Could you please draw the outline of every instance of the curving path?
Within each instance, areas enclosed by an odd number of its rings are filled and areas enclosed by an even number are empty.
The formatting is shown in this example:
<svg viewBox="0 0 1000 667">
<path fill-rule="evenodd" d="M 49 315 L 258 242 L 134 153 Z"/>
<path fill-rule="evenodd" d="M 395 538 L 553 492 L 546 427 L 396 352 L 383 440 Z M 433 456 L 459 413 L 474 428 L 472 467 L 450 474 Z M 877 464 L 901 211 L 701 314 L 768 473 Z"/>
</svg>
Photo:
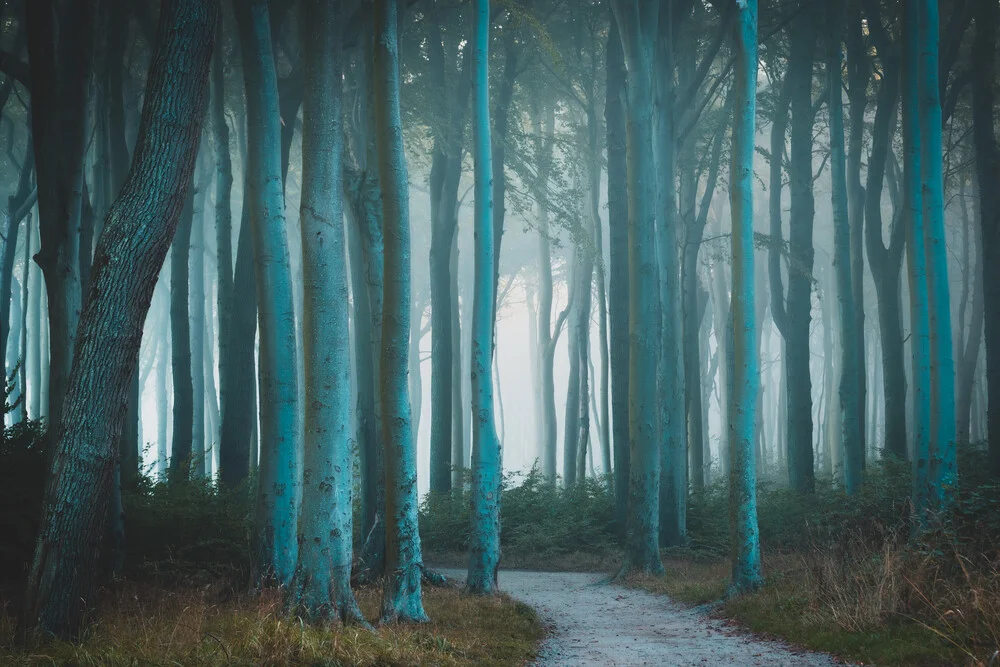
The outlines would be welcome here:
<svg viewBox="0 0 1000 667">
<path fill-rule="evenodd" d="M 728 665 L 782 667 L 827 667 L 840 664 L 828 655 L 798 651 L 784 644 L 747 635 L 708 617 L 700 611 L 679 605 L 666 597 L 602 582 L 606 575 L 579 573 L 542 573 L 510 570 L 500 572 L 500 586 L 512 596 L 534 607 L 551 631 L 543 643 L 536 664 L 558 666 L 605 665 L 636 666 L 640 665 L 675 666 Z M 447 571 L 448 576 L 463 580 L 464 572 Z"/>
</svg>

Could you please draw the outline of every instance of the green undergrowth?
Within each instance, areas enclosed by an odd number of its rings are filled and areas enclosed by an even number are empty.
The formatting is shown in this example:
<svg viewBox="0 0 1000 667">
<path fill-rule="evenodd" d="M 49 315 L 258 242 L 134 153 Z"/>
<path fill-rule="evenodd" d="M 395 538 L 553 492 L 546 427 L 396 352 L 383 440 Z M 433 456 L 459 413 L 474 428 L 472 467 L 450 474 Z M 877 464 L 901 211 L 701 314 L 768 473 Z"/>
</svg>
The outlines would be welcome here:
<svg viewBox="0 0 1000 667">
<path fill-rule="evenodd" d="M 625 583 L 695 605 L 710 605 L 712 613 L 756 632 L 773 635 L 811 649 L 825 651 L 859 663 L 892 666 L 986 665 L 1000 646 L 1000 486 L 986 477 L 982 449 L 968 446 L 960 453 L 961 476 L 954 507 L 935 518 L 933 526 L 917 534 L 911 523 L 909 466 L 896 462 L 870 463 L 862 491 L 849 499 L 828 480 L 818 481 L 816 494 L 808 498 L 763 482 L 759 488 L 759 512 L 765 583 L 761 590 L 731 599 L 723 599 L 729 580 L 727 504 L 725 486 L 716 485 L 692 497 L 689 517 L 690 545 L 663 552 L 666 573 L 661 577 L 633 575 Z"/>
<path fill-rule="evenodd" d="M 505 475 L 503 482 L 501 512 L 502 567 L 547 570 L 573 570 L 588 571 L 609 569 L 620 563 L 620 549 L 614 513 L 614 500 L 607 478 L 589 479 L 568 489 L 547 482 L 536 468 L 530 472 Z M 467 483 L 465 491 L 446 494 L 427 494 L 420 508 L 420 531 L 426 559 L 436 565 L 462 566 L 466 565 L 470 527 L 470 501 Z"/>
</svg>

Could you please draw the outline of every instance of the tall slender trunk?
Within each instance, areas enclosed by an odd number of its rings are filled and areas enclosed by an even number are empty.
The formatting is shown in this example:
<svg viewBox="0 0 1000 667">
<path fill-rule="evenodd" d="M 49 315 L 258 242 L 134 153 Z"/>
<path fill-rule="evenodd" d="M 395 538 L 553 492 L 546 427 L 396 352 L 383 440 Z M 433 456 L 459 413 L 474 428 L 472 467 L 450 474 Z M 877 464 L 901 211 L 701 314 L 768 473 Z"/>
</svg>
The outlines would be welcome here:
<svg viewBox="0 0 1000 667">
<path fill-rule="evenodd" d="M 205 293 L 204 267 L 205 207 L 208 201 L 207 193 L 200 189 L 197 196 L 192 224 L 189 263 L 189 297 L 190 369 L 192 381 L 193 410 L 192 415 L 192 472 L 197 477 L 210 477 L 211 469 L 206 447 L 205 428 L 205 412 L 206 404 L 204 374 L 204 343 L 206 298 Z"/>
<path fill-rule="evenodd" d="M 971 316 L 967 333 L 958 336 L 956 375 L 956 438 L 959 443 L 970 443 L 972 404 L 976 374 L 980 352 L 985 314 L 984 285 L 980 278 L 983 274 L 982 255 L 981 251 L 982 243 L 981 227 L 977 226 L 973 229 L 976 221 L 969 218 L 965 195 L 964 178 L 960 186 L 960 207 L 963 226 L 963 253 L 964 287 L 959 322 L 964 324 L 966 308 L 971 305 Z M 970 236 L 976 236 L 974 263 L 970 263 Z M 967 304 L 970 297 L 971 304 Z"/>
<path fill-rule="evenodd" d="M 580 339 L 577 329 L 579 322 L 580 281 L 578 275 L 581 270 L 581 249 L 574 250 L 572 263 L 567 281 L 568 299 L 571 304 L 570 311 L 570 323 L 567 334 L 567 346 L 569 370 L 566 397 L 563 437 L 563 484 L 568 488 L 576 482 L 578 450 L 580 433 L 581 373 Z"/>
<path fill-rule="evenodd" d="M 500 500 L 502 473 L 502 454 L 494 423 L 493 378 L 492 372 L 494 315 L 496 307 L 494 256 L 497 238 L 494 231 L 493 190 L 491 181 L 494 176 L 490 122 L 488 66 L 489 62 L 490 0 L 474 0 L 472 38 L 473 87 L 474 91 L 472 117 L 475 173 L 475 266 L 472 331 L 472 357 L 470 369 L 472 373 L 473 441 L 471 498 L 472 520 L 467 590 L 477 594 L 493 594 L 498 592 L 498 575 L 500 555 Z"/>
<path fill-rule="evenodd" d="M 863 305 L 855 303 L 855 287 L 852 275 L 853 264 L 852 257 L 853 244 L 848 189 L 842 91 L 842 72 L 843 61 L 840 40 L 829 39 L 827 68 L 830 126 L 832 205 L 833 210 L 835 267 L 838 294 L 841 352 L 839 391 L 840 417 L 844 458 L 844 483 L 846 492 L 852 496 L 860 488 L 864 457 L 863 397 L 860 393 L 865 372 L 862 365 L 864 348 L 859 346 L 856 318 Z M 842 22 L 843 15 L 835 2 L 830 5 L 831 26 L 839 26 Z"/>
<path fill-rule="evenodd" d="M 464 400 L 461 311 L 460 307 L 458 274 L 459 264 L 458 235 L 454 234 L 450 270 L 451 280 L 452 308 L 452 422 L 451 442 L 452 490 L 460 490 L 464 487 L 465 467 L 464 443 L 466 428 L 465 417 L 467 405 Z"/>
<path fill-rule="evenodd" d="M 189 187 L 180 220 L 177 227 L 171 252 L 170 301 L 172 380 L 173 387 L 172 440 L 169 476 L 171 482 L 185 482 L 190 476 L 195 453 L 193 449 L 194 403 L 190 339 L 189 291 L 189 259 L 193 220 L 194 182 Z"/>
<path fill-rule="evenodd" d="M 263 0 L 252 0 L 235 6 L 237 21 L 243 53 L 243 67 L 247 100 L 248 157 L 247 176 L 258 305 L 259 337 L 258 385 L 260 453 L 254 539 L 258 562 L 258 578 L 262 582 L 272 579 L 286 585 L 291 579 L 297 559 L 297 524 L 301 490 L 296 337 L 292 284 L 285 227 L 283 182 L 281 176 L 281 135 L 276 67 L 273 55 L 267 3 Z"/>
<path fill-rule="evenodd" d="M 374 10 L 374 110 L 384 222 L 384 283 L 380 370 L 380 388 L 385 459 L 386 526 L 386 575 L 381 617 L 386 621 L 426 621 L 421 592 L 422 556 L 417 521 L 416 448 L 412 438 L 408 391 L 406 381 L 409 323 L 410 277 L 410 242 L 407 167 L 403 149 L 399 94 L 398 6 L 396 0 L 376 0 Z"/>
<path fill-rule="evenodd" d="M 151 66 L 133 168 L 107 219 L 96 250 L 92 283 L 84 312 L 61 421 L 56 428 L 53 474 L 47 489 L 42 522 L 26 592 L 24 620 L 31 627 L 66 638 L 80 631 L 85 614 L 93 603 L 93 582 L 111 494 L 116 446 L 125 416 L 126 397 L 138 358 L 143 324 L 161 267 L 175 229 L 193 172 L 207 95 L 207 77 L 219 8 L 212 0 L 167 0 L 161 9 L 160 37 Z M 100 386 L 106 400 L 93 401 L 95 387 Z"/>
<path fill-rule="evenodd" d="M 652 153 L 654 129 L 654 59 L 659 3 L 654 0 L 613 0 L 612 5 L 619 28 L 627 67 L 627 140 L 629 231 L 629 378 L 630 490 L 625 562 L 623 568 L 658 573 L 664 571 L 658 550 L 659 522 L 658 506 L 660 475 L 658 426 L 659 418 L 656 397 L 656 361 L 659 342 L 654 334 L 660 324 L 657 309 L 657 272 L 655 234 L 656 213 L 654 204 L 656 200 L 655 166 Z"/>
<path fill-rule="evenodd" d="M 614 455 L 614 488 L 617 519 L 621 528 L 625 527 L 628 504 L 629 456 L 629 415 L 628 394 L 629 390 L 628 237 L 628 223 L 626 163 L 625 64 L 616 18 L 612 14 L 608 39 L 606 69 L 607 73 L 605 118 L 607 130 L 608 215 L 609 233 L 609 307 L 608 311 L 609 329 L 612 434 Z"/>
<path fill-rule="evenodd" d="M 736 95 L 733 128 L 730 202 L 732 214 L 732 239 L 733 277 L 732 286 L 733 376 L 729 415 L 731 462 L 729 496 L 732 543 L 732 574 L 730 588 L 731 592 L 744 592 L 762 586 L 759 533 L 757 521 L 755 465 L 753 454 L 753 441 L 757 399 L 760 388 L 758 351 L 754 316 L 753 173 L 756 101 L 757 61 L 757 2 L 749 0 L 740 5 L 735 41 L 735 63 Z"/>
<path fill-rule="evenodd" d="M 6 219 L 3 242 L 3 251 L 0 257 L 0 351 L 6 353 L 11 335 L 11 306 L 16 294 L 12 288 L 14 266 L 17 253 L 17 242 L 21 221 L 27 219 L 30 225 L 30 212 L 34 201 L 32 183 L 32 177 L 34 170 L 34 155 L 30 141 L 23 160 L 16 190 L 8 199 Z M 8 363 L 3 377 L 5 384 L 14 369 L 13 365 Z M 31 236 L 26 233 L 25 238 Z"/>
<path fill-rule="evenodd" d="M 657 210 L 656 247 L 659 281 L 660 332 L 658 405 L 660 410 L 661 476 L 659 499 L 660 523 L 660 543 L 665 546 L 679 546 L 686 540 L 687 488 L 688 482 L 687 459 L 687 442 L 681 325 L 681 289 L 678 250 L 678 221 L 676 195 L 676 138 L 672 111 L 674 107 L 674 52 L 673 1 L 665 3 L 660 13 L 655 66 L 657 112 L 653 144 L 657 176 L 656 199 Z"/>
<path fill-rule="evenodd" d="M 989 443 L 989 458 L 993 475 L 1000 478 L 1000 189 L 987 185 L 997 183 L 1000 178 L 1000 155 L 994 130 L 994 108 L 995 55 L 997 47 L 997 24 L 1000 19 L 1000 10 L 988 1 L 975 4 L 976 34 L 973 46 L 976 66 L 973 70 L 973 133 L 979 190 L 979 210 L 982 244 L 979 250 L 983 269 L 982 277 L 986 312 L 984 319 L 986 370 L 986 433 Z"/>
</svg>

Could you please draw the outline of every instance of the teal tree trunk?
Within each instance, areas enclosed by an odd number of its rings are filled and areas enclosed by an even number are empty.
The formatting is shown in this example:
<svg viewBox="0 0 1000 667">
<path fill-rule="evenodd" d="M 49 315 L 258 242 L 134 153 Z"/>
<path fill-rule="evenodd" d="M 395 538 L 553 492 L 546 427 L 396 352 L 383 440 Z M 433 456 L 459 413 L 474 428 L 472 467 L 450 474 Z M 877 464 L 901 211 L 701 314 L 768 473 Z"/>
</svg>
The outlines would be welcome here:
<svg viewBox="0 0 1000 667">
<path fill-rule="evenodd" d="M 929 507 L 930 476 L 931 404 L 930 336 L 929 325 L 925 220 L 921 186 L 922 138 L 919 128 L 920 45 L 918 39 L 919 15 L 916 2 L 904 3 L 902 44 L 903 50 L 901 80 L 903 145 L 904 151 L 903 194 L 906 222 L 907 271 L 909 280 L 912 371 L 912 430 L 913 504 L 919 516 L 924 516 Z"/>
<path fill-rule="evenodd" d="M 300 222 L 302 236 L 303 290 L 304 404 L 302 505 L 298 531 L 299 560 L 292 586 L 293 604 L 302 608 L 309 619 L 324 620 L 336 615 L 344 622 L 364 621 L 350 586 L 352 562 L 352 510 L 353 468 L 351 421 L 351 355 L 348 317 L 349 299 L 346 261 L 342 177 L 343 142 L 342 123 L 342 23 L 340 5 L 322 0 L 307 0 L 301 4 L 301 41 L 303 46 L 304 92 L 302 107 L 302 186 Z"/>
<path fill-rule="evenodd" d="M 27 626 L 65 638 L 79 632 L 86 613 L 94 604 L 94 581 L 102 539 L 107 523 L 117 445 L 126 415 L 126 401 L 138 361 L 144 320 L 190 184 L 208 97 L 208 73 L 220 5 L 214 0 L 165 0 L 161 7 L 159 37 L 151 63 L 133 163 L 124 186 L 109 211 L 97 245 L 87 303 L 80 319 L 80 330 L 62 418 L 55 429 L 52 475 L 47 487 L 39 535 L 26 590 L 24 620 Z M 105 400 L 92 400 L 99 387 Z"/>
<path fill-rule="evenodd" d="M 919 9 L 918 38 L 919 50 L 918 83 L 919 88 L 918 127 L 922 139 L 921 182 L 925 220 L 928 292 L 928 318 L 930 341 L 931 418 L 930 475 L 930 499 L 937 506 L 950 503 L 953 498 L 957 475 L 955 385 L 955 370 L 945 226 L 942 133 L 942 114 L 939 77 L 939 12 L 937 0 L 921 0 L 916 3 Z"/>
<path fill-rule="evenodd" d="M 290 583 L 297 561 L 297 526 L 301 489 L 296 340 L 292 285 L 285 225 L 283 181 L 281 175 L 281 129 L 279 112 L 276 67 L 273 55 L 268 8 L 266 0 L 252 0 L 235 5 L 242 49 L 247 104 L 248 153 L 247 178 L 258 304 L 259 342 L 258 382 L 260 454 L 254 537 L 259 582 Z"/>
<path fill-rule="evenodd" d="M 660 477 L 657 389 L 657 360 L 659 344 L 659 324 L 655 230 L 656 173 L 653 157 L 653 70 L 659 6 L 658 0 L 613 0 L 612 6 L 620 32 L 627 71 L 627 170 L 629 225 L 628 239 L 629 257 L 629 418 L 630 456 L 629 506 L 627 519 L 625 561 L 621 571 L 636 570 L 655 573 L 664 571 L 658 550 L 659 528 L 658 504 Z"/>
<path fill-rule="evenodd" d="M 186 481 L 190 476 L 193 454 L 193 423 L 194 405 L 191 359 L 189 306 L 189 262 L 193 215 L 194 185 L 192 181 L 176 231 L 171 251 L 170 298 L 171 361 L 173 395 L 172 426 L 172 439 L 169 472 L 169 480 L 174 483 Z"/>
<path fill-rule="evenodd" d="M 376 0 L 374 8 L 374 92 L 375 128 L 384 220 L 384 280 L 380 372 L 382 435 L 384 443 L 386 525 L 385 580 L 382 607 L 382 621 L 426 621 L 421 592 L 422 560 L 418 521 L 418 500 L 415 444 L 412 438 L 407 376 L 410 317 L 410 238 L 407 166 L 404 155 L 399 93 L 398 0 Z"/>
<path fill-rule="evenodd" d="M 661 7 L 656 48 L 656 87 L 657 105 L 654 153 L 656 160 L 656 202 L 657 212 L 656 251 L 658 262 L 660 311 L 658 395 L 661 480 L 659 494 L 660 544 L 664 546 L 681 546 L 686 539 L 687 471 L 687 440 L 682 345 L 680 265 L 678 251 L 678 220 L 676 198 L 676 133 L 673 120 L 674 98 L 674 51 L 673 2 L 667 1 Z"/>
<path fill-rule="evenodd" d="M 500 555 L 500 523 L 501 449 L 494 422 L 493 379 L 492 375 L 494 290 L 493 177 L 489 105 L 488 55 L 490 12 L 490 0 L 474 0 L 472 49 L 473 77 L 473 112 L 472 116 L 475 178 L 475 258 L 471 364 L 472 384 L 472 427 L 473 439 L 471 496 L 472 520 L 467 590 L 477 594 L 490 594 L 498 592 L 497 579 Z"/>
<path fill-rule="evenodd" d="M 736 595 L 762 586 L 762 577 L 757 509 L 754 445 L 757 399 L 760 387 L 758 348 L 756 343 L 753 222 L 753 165 L 755 129 L 758 38 L 756 0 L 739 1 L 734 51 L 735 97 L 732 145 L 730 203 L 732 214 L 731 250 L 732 254 L 732 376 L 730 384 L 728 421 L 730 456 L 729 506 L 732 541 L 732 574 L 729 593 Z"/>
<path fill-rule="evenodd" d="M 861 364 L 861 351 L 858 347 L 851 254 L 851 238 L 846 167 L 844 118 L 842 96 L 842 56 L 840 39 L 829 38 L 827 68 L 830 129 L 830 157 L 834 242 L 834 266 L 836 275 L 842 355 L 840 367 L 839 394 L 841 437 L 844 456 L 843 478 L 846 491 L 850 496 L 857 492 L 861 483 L 864 452 L 862 432 L 858 375 L 864 373 Z M 830 25 L 833 30 L 842 25 L 843 13 L 838 10 L 840 0 L 834 0 L 830 5 Z M 827 355 L 833 354 L 828 348 Z"/>
<path fill-rule="evenodd" d="M 614 16 L 611 16 L 607 50 L 607 77 L 605 119 L 607 131 L 607 187 L 609 234 L 609 266 L 608 305 L 612 432 L 614 463 L 614 487 L 616 515 L 620 526 L 625 527 L 628 501 L 629 459 L 629 420 L 628 389 L 629 385 L 628 258 L 628 223 L 626 165 L 625 81 L 626 76 L 621 41 Z"/>
</svg>

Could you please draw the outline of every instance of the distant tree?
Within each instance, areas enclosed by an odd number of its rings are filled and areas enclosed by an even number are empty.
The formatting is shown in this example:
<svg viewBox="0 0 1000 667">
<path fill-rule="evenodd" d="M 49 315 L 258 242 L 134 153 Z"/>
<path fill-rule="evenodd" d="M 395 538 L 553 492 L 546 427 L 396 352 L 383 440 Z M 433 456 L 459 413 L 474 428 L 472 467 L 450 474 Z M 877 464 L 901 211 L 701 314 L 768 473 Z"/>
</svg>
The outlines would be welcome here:
<svg viewBox="0 0 1000 667">
<path fill-rule="evenodd" d="M 126 414 L 126 400 L 137 362 L 144 322 L 157 279 L 179 219 L 194 168 L 198 143 L 208 97 L 207 81 L 219 8 L 216 0 L 166 0 L 162 3 L 158 44 L 152 60 L 132 167 L 124 186 L 108 214 L 97 245 L 88 299 L 80 320 L 80 330 L 62 418 L 55 429 L 52 477 L 47 487 L 42 522 L 26 591 L 24 620 L 27 625 L 65 638 L 80 631 L 85 612 L 94 604 L 93 587 L 100 548 L 107 520 L 116 448 Z M 93 400 L 98 388 L 104 400 Z"/>
<path fill-rule="evenodd" d="M 193 446 L 194 400 L 192 372 L 191 341 L 190 337 L 191 329 L 189 307 L 189 263 L 194 207 L 194 184 L 192 181 L 176 231 L 171 251 L 170 296 L 171 361 L 173 396 L 172 427 L 172 441 L 169 478 L 173 483 L 189 480 L 194 454 Z"/>
</svg>

